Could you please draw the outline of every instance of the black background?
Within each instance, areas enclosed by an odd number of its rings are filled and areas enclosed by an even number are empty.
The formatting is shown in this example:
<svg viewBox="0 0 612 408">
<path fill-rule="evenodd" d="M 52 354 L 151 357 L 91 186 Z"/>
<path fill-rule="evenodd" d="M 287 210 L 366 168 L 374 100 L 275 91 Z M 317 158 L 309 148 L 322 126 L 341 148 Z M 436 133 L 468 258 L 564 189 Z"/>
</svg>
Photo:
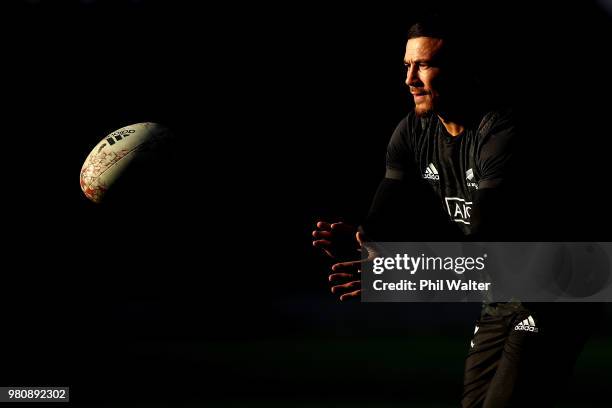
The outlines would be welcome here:
<svg viewBox="0 0 612 408">
<path fill-rule="evenodd" d="M 197 401 L 289 406 L 303 403 L 426 401 L 452 405 L 459 397 L 462 362 L 479 305 L 393 305 L 339 304 L 327 293 L 327 263 L 311 250 L 310 231 L 318 217 L 359 222 L 384 171 L 385 146 L 395 126 L 411 107 L 402 64 L 406 28 L 423 11 L 436 7 L 463 20 L 481 54 L 465 63 L 484 73 L 492 90 L 519 109 L 529 150 L 524 163 L 525 200 L 534 204 L 520 239 L 609 241 L 608 180 L 610 64 L 607 60 L 612 21 L 597 3 L 579 2 L 547 8 L 516 2 L 454 6 L 299 3 L 288 5 L 195 5 L 185 2 L 63 2 L 29 1 L 5 6 L 2 29 L 4 47 L 3 224 L 3 385 L 67 384 L 76 402 Z M 161 202 L 96 206 L 84 199 L 76 181 L 81 164 L 97 141 L 120 126 L 151 120 L 171 127 L 188 147 L 175 166 L 178 192 Z M 571 395 L 585 404 L 603 401 L 610 360 L 605 323 L 580 367 L 582 375 Z"/>
</svg>

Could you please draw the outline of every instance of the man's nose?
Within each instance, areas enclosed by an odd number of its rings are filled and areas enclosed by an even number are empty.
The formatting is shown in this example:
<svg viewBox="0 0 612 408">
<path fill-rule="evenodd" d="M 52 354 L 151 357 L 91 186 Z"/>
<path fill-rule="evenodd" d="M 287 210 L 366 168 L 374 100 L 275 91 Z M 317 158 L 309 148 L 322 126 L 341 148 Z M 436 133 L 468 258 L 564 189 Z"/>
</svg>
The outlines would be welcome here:
<svg viewBox="0 0 612 408">
<path fill-rule="evenodd" d="M 415 65 L 411 65 L 408 69 L 405 83 L 409 86 L 416 86 L 419 82 L 417 68 Z"/>
</svg>

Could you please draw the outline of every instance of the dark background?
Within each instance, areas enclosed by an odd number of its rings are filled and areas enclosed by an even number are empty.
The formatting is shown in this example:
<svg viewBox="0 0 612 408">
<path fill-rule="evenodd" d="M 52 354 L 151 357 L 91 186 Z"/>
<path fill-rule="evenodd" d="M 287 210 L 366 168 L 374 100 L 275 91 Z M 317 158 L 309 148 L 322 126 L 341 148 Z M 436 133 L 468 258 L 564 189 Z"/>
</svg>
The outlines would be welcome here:
<svg viewBox="0 0 612 408">
<path fill-rule="evenodd" d="M 75 403 L 131 406 L 138 402 L 188 402 L 226 406 L 417 406 L 455 406 L 460 394 L 463 361 L 479 308 L 478 304 L 339 304 L 327 291 L 328 262 L 311 249 L 310 232 L 318 217 L 360 222 L 384 170 L 384 148 L 396 124 L 411 108 L 402 62 L 406 29 L 421 12 L 436 8 L 459 17 L 481 53 L 468 63 L 484 75 L 491 90 L 519 110 L 529 151 L 525 158 L 525 200 L 533 205 L 521 239 L 610 241 L 607 201 L 608 180 L 610 64 L 607 59 L 612 23 L 602 4 L 583 1 L 547 8 L 525 3 L 472 3 L 460 6 L 294 3 L 290 5 L 203 5 L 146 1 L 14 2 L 2 14 L 5 132 L 3 139 L 3 315 L 1 384 L 10 385 L 69 385 Z M 186 148 L 172 170 L 176 192 L 168 200 L 95 206 L 83 197 L 77 183 L 78 172 L 89 151 L 105 135 L 122 126 L 143 121 L 163 122 L 179 135 Z M 608 318 L 582 354 L 566 406 L 609 406 L 610 347 Z"/>
</svg>

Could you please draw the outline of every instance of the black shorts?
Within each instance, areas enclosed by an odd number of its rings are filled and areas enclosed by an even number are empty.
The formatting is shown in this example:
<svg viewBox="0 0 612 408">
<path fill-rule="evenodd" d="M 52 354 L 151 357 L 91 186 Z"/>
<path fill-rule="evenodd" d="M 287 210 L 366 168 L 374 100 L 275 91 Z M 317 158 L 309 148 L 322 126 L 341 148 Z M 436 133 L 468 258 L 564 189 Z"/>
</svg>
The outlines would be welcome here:
<svg viewBox="0 0 612 408">
<path fill-rule="evenodd" d="M 549 407 L 561 398 L 570 378 L 576 360 L 586 341 L 601 318 L 602 305 L 589 303 L 541 304 L 522 305 L 518 303 L 485 305 L 481 317 L 476 323 L 475 331 L 465 365 L 462 408 L 481 407 L 487 408 L 536 406 L 541 407 Z"/>
</svg>

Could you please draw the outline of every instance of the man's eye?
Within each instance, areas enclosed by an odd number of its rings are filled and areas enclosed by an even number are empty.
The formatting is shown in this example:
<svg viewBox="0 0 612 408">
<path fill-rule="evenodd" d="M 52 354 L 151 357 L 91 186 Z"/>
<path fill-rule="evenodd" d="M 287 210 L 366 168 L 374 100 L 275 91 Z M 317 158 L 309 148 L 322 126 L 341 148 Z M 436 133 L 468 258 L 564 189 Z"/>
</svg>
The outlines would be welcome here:
<svg viewBox="0 0 612 408">
<path fill-rule="evenodd" d="M 425 70 L 429 68 L 429 65 L 425 64 L 419 64 L 419 67 L 418 65 L 419 70 Z"/>
</svg>

